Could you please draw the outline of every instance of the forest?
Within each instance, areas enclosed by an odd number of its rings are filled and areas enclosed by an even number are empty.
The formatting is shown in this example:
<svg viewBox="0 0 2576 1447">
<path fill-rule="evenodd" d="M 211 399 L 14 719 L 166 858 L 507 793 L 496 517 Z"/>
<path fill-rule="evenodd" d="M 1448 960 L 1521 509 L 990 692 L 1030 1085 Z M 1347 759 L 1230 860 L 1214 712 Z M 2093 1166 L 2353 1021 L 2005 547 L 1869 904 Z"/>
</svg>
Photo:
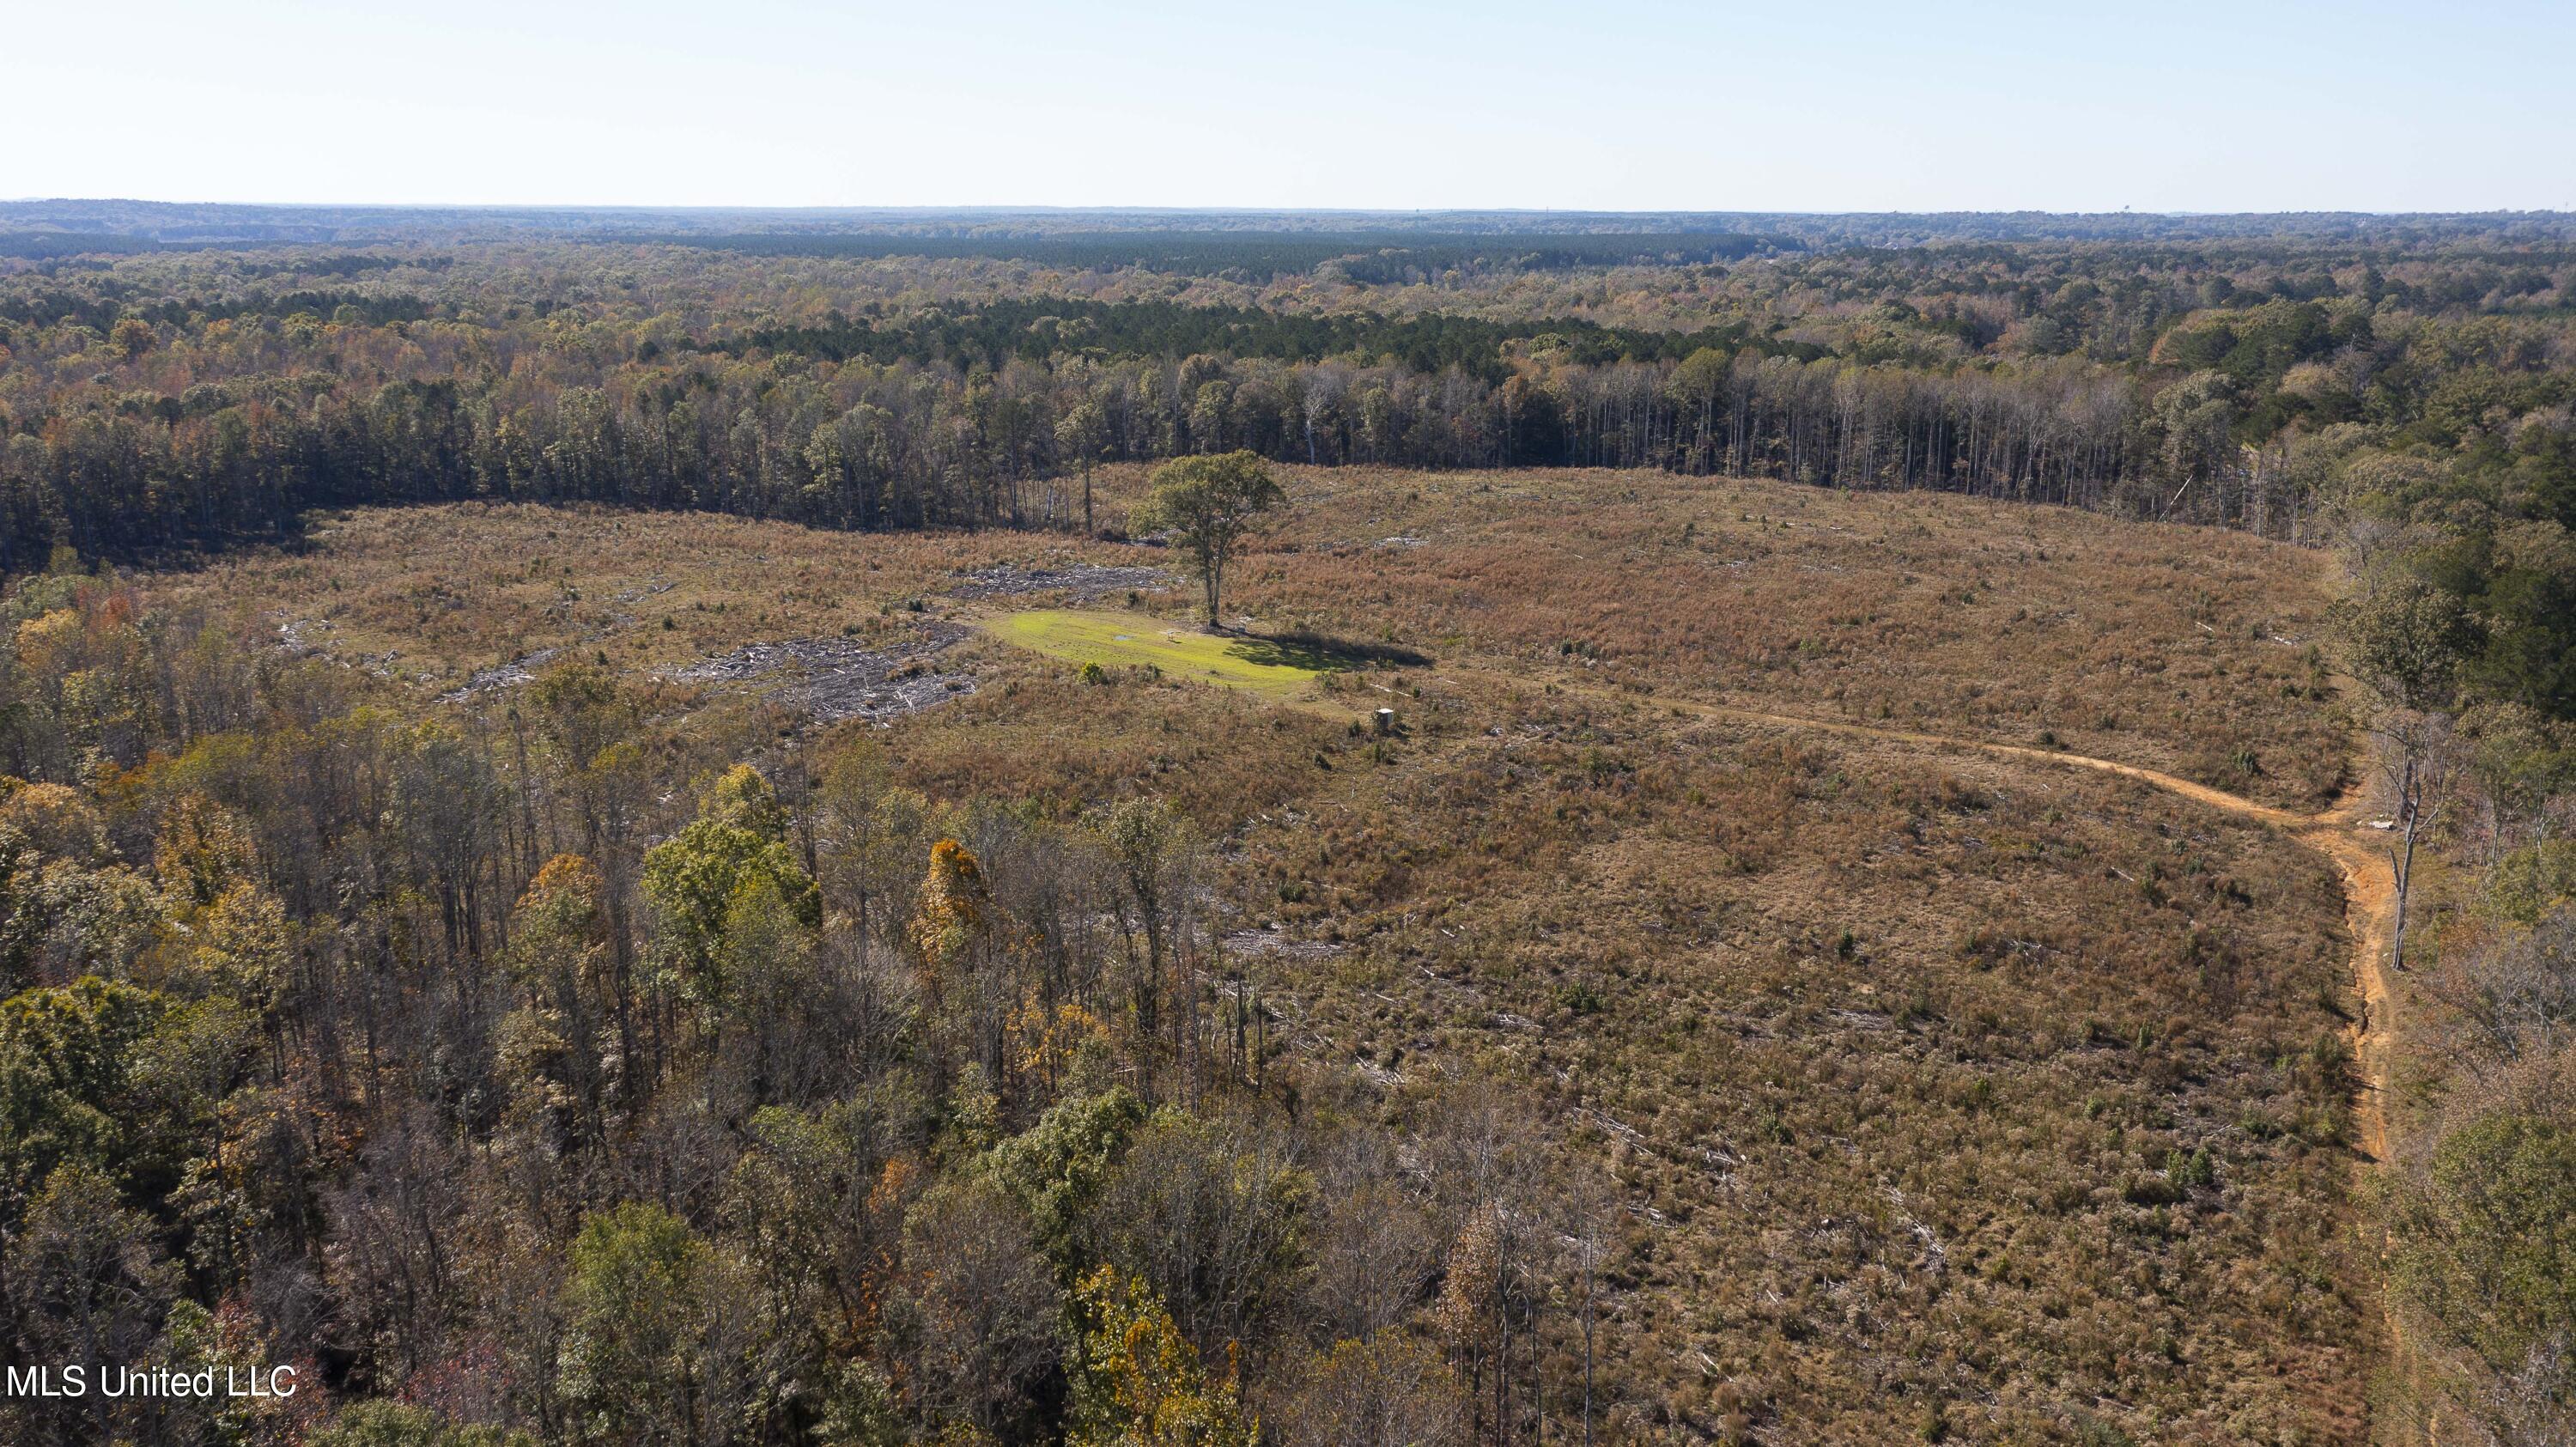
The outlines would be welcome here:
<svg viewBox="0 0 2576 1447">
<path fill-rule="evenodd" d="M 2576 1111 L 2567 1092 L 2576 883 L 2576 239 L 2561 217 L 1298 217 L 387 212 L 8 203 L 0 223 L 0 1358 L 294 1365 L 311 1390 L 261 1401 L 0 1400 L 11 1440 L 404 1447 L 681 1443 L 1486 1444 L 1601 1442 L 2360 1440 L 2397 1422 L 2443 1441 L 2557 1442 L 2576 1413 Z M 1273 708 L 1152 669 L 1031 657 L 983 634 L 1010 593 L 1167 627 L 1179 552 L 1131 523 L 1155 466 L 1219 453 L 1276 467 L 1287 487 L 1232 587 L 1316 693 Z M 2081 752 L 2366 828 L 2398 900 L 2389 995 L 2354 994 L 2330 870 L 2284 838 L 2125 791 L 1896 748 L 1907 728 L 2028 752 Z M 789 645 L 955 691 L 879 721 L 705 683 L 752 650 Z M 1702 726 L 1708 697 L 1884 732 L 1878 744 Z"/>
</svg>

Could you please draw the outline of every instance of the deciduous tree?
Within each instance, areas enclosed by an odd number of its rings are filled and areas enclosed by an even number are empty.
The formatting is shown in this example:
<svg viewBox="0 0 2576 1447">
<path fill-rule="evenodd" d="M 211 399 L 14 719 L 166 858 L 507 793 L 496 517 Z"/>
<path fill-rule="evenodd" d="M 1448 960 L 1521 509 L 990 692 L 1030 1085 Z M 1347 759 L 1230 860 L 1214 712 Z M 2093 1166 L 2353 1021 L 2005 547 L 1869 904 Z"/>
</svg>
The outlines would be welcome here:
<svg viewBox="0 0 2576 1447">
<path fill-rule="evenodd" d="M 1220 605 L 1224 575 L 1261 517 L 1283 505 L 1287 497 L 1266 464 L 1254 452 L 1238 451 L 1220 455 L 1185 458 L 1162 466 L 1152 476 L 1152 492 L 1130 520 L 1133 532 L 1165 532 L 1184 550 L 1202 583 L 1207 630 L 1221 632 Z"/>
</svg>

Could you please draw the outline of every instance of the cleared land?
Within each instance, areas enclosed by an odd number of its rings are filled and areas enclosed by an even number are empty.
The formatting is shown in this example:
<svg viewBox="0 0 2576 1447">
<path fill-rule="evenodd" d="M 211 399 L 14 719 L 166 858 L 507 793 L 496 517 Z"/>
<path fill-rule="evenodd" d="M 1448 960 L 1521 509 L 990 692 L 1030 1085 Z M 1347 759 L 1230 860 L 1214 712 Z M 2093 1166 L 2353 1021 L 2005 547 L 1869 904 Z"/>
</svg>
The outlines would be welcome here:
<svg viewBox="0 0 2576 1447">
<path fill-rule="evenodd" d="M 829 752 L 866 729 L 902 780 L 948 801 L 990 798 L 1058 817 L 1134 791 L 1170 795 L 1221 842 L 1226 926 L 1317 946 L 1251 953 L 1303 1110 L 1384 1120 L 1484 1081 L 1562 1150 L 1606 1165 L 1621 1199 L 1604 1285 L 1601 1376 L 1614 1430 L 1636 1440 L 1852 1440 L 1908 1433 L 2012 1441 L 2357 1441 L 2378 1317 L 2354 1254 L 2350 940 L 2335 869 L 2264 815 L 2222 811 L 2131 778 L 1881 736 L 1882 729 L 2095 755 L 2306 811 L 2337 792 L 2349 744 L 2315 652 L 2317 561 L 2235 535 L 2121 526 L 2080 514 L 1619 472 L 1444 476 L 1350 471 L 1297 474 L 1294 510 L 1247 564 L 1228 611 L 1338 642 L 1344 667 L 1316 672 L 1189 630 L 1178 596 L 1139 591 L 1132 609 L 1050 610 L 1044 591 L 960 596 L 973 573 L 1170 565 L 1159 549 L 1011 536 L 854 537 L 731 520 L 472 508 L 347 515 L 302 555 L 245 558 L 158 585 L 252 608 L 425 703 L 482 670 L 558 647 L 642 681 L 778 640 L 847 637 L 884 652 L 942 619 L 991 628 L 939 655 L 977 687 L 881 730 L 853 722 L 809 745 Z M 756 754 L 800 720 L 789 702 L 667 684 L 670 727 L 694 760 Z M 1278 700 L 1400 701 L 1407 731 L 1387 741 Z"/>
<path fill-rule="evenodd" d="M 1302 630 L 1356 644 L 1400 643 L 1451 665 L 2065 750 L 2147 766 L 2287 808 L 2323 809 L 2347 782 L 2349 740 L 2318 641 L 2325 598 L 2322 558 L 2228 531 L 2114 523 L 2090 514 L 1922 494 L 1849 494 L 1763 481 L 1697 479 L 1647 472 L 1413 473 L 1349 467 L 1293 473 L 1294 508 L 1241 566 L 1229 604 L 1271 634 Z M 222 607 L 251 599 L 304 642 L 405 681 L 448 687 L 548 646 L 604 652 L 617 667 L 685 667 L 753 642 L 890 629 L 905 612 L 983 617 L 1051 601 L 1027 579 L 1064 581 L 1066 601 L 1117 601 L 1188 627 L 1178 595 L 1139 587 L 1107 599 L 1082 568 L 1170 569 L 1165 549 L 998 534 L 888 537 L 824 533 L 722 517 L 471 506 L 355 512 L 321 524 L 312 553 L 228 561 L 199 575 Z M 1142 487 L 1142 470 L 1112 467 L 1098 478 L 1108 520 Z M 1008 594 L 995 595 L 989 578 L 1007 566 Z"/>
</svg>

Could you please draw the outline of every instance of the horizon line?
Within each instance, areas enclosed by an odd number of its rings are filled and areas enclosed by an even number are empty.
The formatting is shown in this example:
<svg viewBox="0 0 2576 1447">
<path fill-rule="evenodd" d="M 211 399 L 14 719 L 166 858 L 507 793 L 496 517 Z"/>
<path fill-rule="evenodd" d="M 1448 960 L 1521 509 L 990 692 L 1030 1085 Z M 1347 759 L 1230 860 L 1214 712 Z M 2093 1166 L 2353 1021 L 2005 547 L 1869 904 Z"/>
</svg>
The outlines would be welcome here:
<svg viewBox="0 0 2576 1447">
<path fill-rule="evenodd" d="M 1924 209 L 1874 208 L 1814 209 L 1771 207 L 1563 207 L 1520 205 L 1399 207 L 1351 205 L 1175 205 L 1140 203 L 760 203 L 644 202 L 171 200 L 128 196 L 21 196 L 0 198 L 0 206 L 109 205 L 408 211 L 666 213 L 763 213 L 785 215 L 913 213 L 1074 214 L 1250 216 L 1375 216 L 1744 217 L 1767 216 L 1832 218 L 2006 216 L 2196 219 L 2263 217 L 2353 217 L 2387 219 L 2527 217 L 2576 219 L 2576 209 L 2500 206 L 2483 209 L 2376 209 L 2364 207 L 2258 209 L 2063 209 L 2044 207 Z"/>
</svg>

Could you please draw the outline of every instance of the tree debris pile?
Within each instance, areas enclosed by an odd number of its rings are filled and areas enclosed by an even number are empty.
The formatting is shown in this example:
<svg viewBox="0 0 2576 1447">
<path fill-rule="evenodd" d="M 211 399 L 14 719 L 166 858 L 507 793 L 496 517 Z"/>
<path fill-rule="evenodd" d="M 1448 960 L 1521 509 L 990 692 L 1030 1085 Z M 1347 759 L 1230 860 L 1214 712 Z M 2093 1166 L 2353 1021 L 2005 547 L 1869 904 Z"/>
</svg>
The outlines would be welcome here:
<svg viewBox="0 0 2576 1447">
<path fill-rule="evenodd" d="M 971 599 L 1024 596 L 1044 592 L 1062 592 L 1081 602 L 1091 602 L 1107 595 L 1130 591 L 1167 591 L 1174 584 L 1171 574 L 1159 568 L 1076 563 L 1057 568 L 1026 568 L 1005 564 L 965 572 L 950 591 L 953 596 Z"/>
<path fill-rule="evenodd" d="M 928 664 L 969 634 L 962 625 L 930 622 L 911 639 L 877 647 L 847 638 L 809 638 L 749 644 L 726 655 L 662 674 L 675 683 L 751 687 L 826 724 L 856 717 L 883 722 L 974 692 L 976 684 L 971 673 L 934 671 Z"/>
</svg>

